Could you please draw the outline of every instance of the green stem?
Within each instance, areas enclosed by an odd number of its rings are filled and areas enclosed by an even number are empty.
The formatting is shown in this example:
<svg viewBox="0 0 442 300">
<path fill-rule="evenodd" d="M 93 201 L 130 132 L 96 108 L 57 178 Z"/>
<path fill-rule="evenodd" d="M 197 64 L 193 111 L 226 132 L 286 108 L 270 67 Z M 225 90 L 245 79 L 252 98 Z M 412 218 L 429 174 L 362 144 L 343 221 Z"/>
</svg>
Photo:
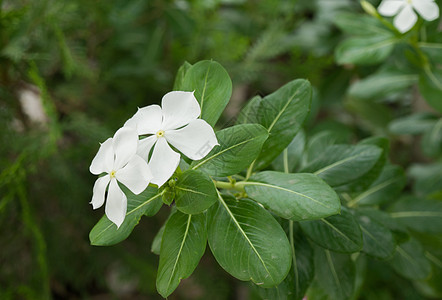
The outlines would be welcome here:
<svg viewBox="0 0 442 300">
<path fill-rule="evenodd" d="M 247 172 L 245 180 L 248 180 L 252 174 L 255 162 L 257 161 L 255 160 L 254 160 L 249 167 L 247 171 Z"/>
</svg>

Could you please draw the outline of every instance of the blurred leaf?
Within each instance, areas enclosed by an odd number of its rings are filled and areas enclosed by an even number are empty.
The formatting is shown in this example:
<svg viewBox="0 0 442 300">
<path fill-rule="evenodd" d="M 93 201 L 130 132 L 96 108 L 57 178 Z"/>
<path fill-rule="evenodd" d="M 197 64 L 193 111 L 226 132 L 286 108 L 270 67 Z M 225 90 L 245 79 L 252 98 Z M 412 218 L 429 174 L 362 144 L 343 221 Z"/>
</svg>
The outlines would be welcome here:
<svg viewBox="0 0 442 300">
<path fill-rule="evenodd" d="M 394 134 L 400 135 L 404 135 L 409 134 L 414 135 L 421 134 L 427 131 L 433 126 L 437 123 L 436 118 L 433 114 L 429 113 L 414 113 L 414 114 L 393 120 L 389 125 L 389 131 Z"/>
<path fill-rule="evenodd" d="M 201 214 L 193 215 L 183 214 L 177 210 L 168 220 L 163 234 L 163 238 L 161 243 L 160 258 L 156 283 L 158 292 L 165 298 L 169 296 L 176 288 L 179 284 L 181 280 L 190 276 L 198 264 L 205 251 L 207 241 L 206 220 L 205 215 Z"/>
<path fill-rule="evenodd" d="M 350 212 L 346 208 L 341 208 L 341 214 L 328 217 L 327 218 L 314 221 L 304 221 L 300 222 L 301 228 L 309 238 L 322 247 L 333 251 L 345 253 L 351 253 L 356 252 L 362 249 L 363 243 L 362 233 L 359 224 Z"/>
<path fill-rule="evenodd" d="M 337 15 L 334 22 L 341 30 L 348 34 L 361 36 L 384 35 L 390 35 L 391 33 L 380 21 L 373 17 L 368 15 L 363 15 L 359 13 L 351 13 L 345 12 Z"/>
<path fill-rule="evenodd" d="M 208 210 L 207 220 L 209 244 L 213 254 L 221 267 L 233 276 L 244 281 L 250 281 L 262 287 L 270 287 L 280 284 L 287 275 L 291 265 L 291 256 L 290 245 L 282 228 L 269 212 L 253 201 L 246 199 L 237 200 L 228 196 L 219 197 L 219 202 Z"/>
<path fill-rule="evenodd" d="M 263 205 L 276 214 L 284 218 L 298 221 L 301 220 L 311 220 L 329 216 L 340 212 L 340 202 L 338 197 L 334 190 L 327 185 L 322 179 L 312 174 L 290 174 L 272 171 L 265 171 L 253 175 L 245 184 L 245 190 L 250 197 Z"/>
<path fill-rule="evenodd" d="M 440 193 L 442 190 L 442 163 L 436 161 L 435 163 L 423 165 L 424 164 L 416 164 L 411 166 L 408 171 L 409 176 L 414 179 L 413 192 L 418 196 L 431 196 L 434 194 Z"/>
<path fill-rule="evenodd" d="M 442 118 L 440 118 L 433 127 L 426 131 L 424 135 L 421 140 L 422 150 L 427 156 L 436 158 L 441 157 L 442 157 Z"/>
<path fill-rule="evenodd" d="M 143 214 L 155 215 L 162 206 L 161 196 L 156 188 L 150 187 L 138 195 L 135 195 L 126 188 L 122 186 L 123 191 L 127 197 L 127 211 L 126 216 L 122 224 L 119 228 L 104 215 L 96 225 L 94 226 L 89 235 L 90 241 L 92 245 L 101 246 L 106 246 L 118 243 L 127 238 L 138 223 Z"/>
<path fill-rule="evenodd" d="M 442 113 L 442 102 L 440 96 L 442 92 L 442 71 L 437 69 L 431 70 L 428 66 L 425 70 L 425 73 L 421 74 L 419 81 L 419 90 L 422 95 L 430 106 L 431 106 L 435 109 L 440 113 Z"/>
</svg>

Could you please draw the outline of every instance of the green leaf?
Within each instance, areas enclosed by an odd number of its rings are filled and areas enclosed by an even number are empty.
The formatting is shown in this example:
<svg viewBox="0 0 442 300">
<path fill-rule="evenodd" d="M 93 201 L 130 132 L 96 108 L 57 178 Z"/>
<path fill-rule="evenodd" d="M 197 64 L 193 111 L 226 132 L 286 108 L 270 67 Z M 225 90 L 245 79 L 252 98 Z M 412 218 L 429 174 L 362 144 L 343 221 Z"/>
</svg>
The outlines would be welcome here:
<svg viewBox="0 0 442 300">
<path fill-rule="evenodd" d="M 273 168 L 278 171 L 285 171 L 289 173 L 293 173 L 300 164 L 302 156 L 304 152 L 306 140 L 305 134 L 303 130 L 300 130 L 293 140 L 287 147 L 272 163 Z M 285 170 L 284 169 L 285 162 L 289 169 Z"/>
<path fill-rule="evenodd" d="M 214 204 L 217 200 L 217 192 L 214 184 L 211 178 L 207 175 L 194 170 L 186 170 L 181 176 L 176 183 L 175 187 L 176 195 L 175 201 L 177 209 L 186 214 L 197 214 L 202 212 Z"/>
<path fill-rule="evenodd" d="M 421 42 L 419 43 L 418 44 L 419 48 L 429 56 L 430 60 L 431 60 L 435 63 L 442 61 L 442 44 L 438 43 L 431 43 Z"/>
<path fill-rule="evenodd" d="M 190 276 L 198 264 L 205 251 L 207 239 L 206 222 L 206 217 L 202 214 L 194 215 L 186 214 L 176 211 L 167 222 L 162 239 L 160 254 L 160 258 L 156 284 L 158 292 L 165 298 L 169 296 L 176 288 L 181 280 Z"/>
<path fill-rule="evenodd" d="M 405 277 L 413 280 L 426 279 L 430 275 L 431 271 L 431 265 L 425 256 L 422 246 L 414 239 L 408 240 L 408 242 L 398 245 L 396 249 L 396 253 L 393 258 L 389 262 L 394 269 L 400 274 Z"/>
<path fill-rule="evenodd" d="M 182 91 L 195 91 L 195 96 L 201 107 L 201 118 L 207 121 L 210 125 L 214 126 L 230 99 L 232 92 L 232 82 L 226 70 L 218 63 L 214 61 L 205 60 L 197 63 L 190 67 L 185 74 L 180 87 Z"/>
<path fill-rule="evenodd" d="M 422 199 L 415 197 L 404 197 L 393 205 L 390 210 L 391 217 L 410 229 L 420 232 L 437 234 L 438 233 L 442 233 L 442 201 L 436 200 Z"/>
<path fill-rule="evenodd" d="M 347 145 L 333 145 L 325 148 L 321 155 L 300 170 L 302 172 L 314 173 L 320 177 L 332 187 L 336 187 L 353 181 L 367 174 L 375 165 L 380 158 L 383 152 L 382 148 L 372 145 L 357 145 L 353 146 Z"/>
<path fill-rule="evenodd" d="M 162 238 L 164 233 L 165 227 L 166 224 L 163 224 L 155 236 L 153 242 L 152 241 L 151 252 L 152 252 L 157 255 L 160 255 Z"/>
<path fill-rule="evenodd" d="M 267 130 L 259 124 L 243 124 L 234 126 L 221 130 L 216 133 L 218 141 L 220 145 L 216 147 L 203 159 L 192 163 L 191 168 L 203 171 L 212 176 L 226 176 L 233 175 L 247 168 L 260 153 L 261 148 L 268 136 Z"/>
<path fill-rule="evenodd" d="M 300 230 L 293 221 L 288 221 L 289 231 L 288 233 L 292 250 L 292 265 L 288 274 L 284 281 L 279 285 L 273 288 L 257 288 L 258 292 L 263 299 L 282 299 L 299 300 L 303 299 L 308 288 L 314 276 L 314 258 L 313 251 L 307 239 L 302 234 Z"/>
<path fill-rule="evenodd" d="M 418 81 L 418 75 L 414 74 L 408 74 L 398 71 L 385 70 L 371 75 L 351 85 L 349 92 L 350 96 L 358 99 L 365 100 L 373 99 L 376 100 L 387 98 L 410 87 Z"/>
<path fill-rule="evenodd" d="M 356 252 L 362 249 L 363 243 L 362 233 L 359 224 L 350 212 L 346 209 L 342 207 L 341 214 L 328 217 L 327 218 L 313 221 L 304 221 L 300 222 L 301 228 L 309 238 L 322 247 L 333 251 L 345 253 L 351 253 Z"/>
<path fill-rule="evenodd" d="M 425 196 L 430 197 L 437 194 L 442 192 L 442 162 L 433 162 L 435 163 L 425 165 L 421 164 L 416 164 L 411 166 L 408 171 L 409 176 L 414 180 L 414 184 L 413 189 L 414 193 L 418 196 Z"/>
<path fill-rule="evenodd" d="M 392 233 L 389 229 L 367 216 L 357 214 L 356 217 L 359 223 L 363 236 L 363 247 L 362 251 L 366 253 L 371 256 L 382 259 L 386 259 L 391 257 L 395 251 L 396 247 L 396 242 Z"/>
<path fill-rule="evenodd" d="M 260 102 L 261 104 L 262 98 L 258 95 L 256 96 L 255 96 L 247 102 L 246 106 L 242 108 L 240 112 L 236 121 L 236 124 L 259 123 L 259 117 L 258 119 L 259 112 Z"/>
<path fill-rule="evenodd" d="M 427 131 L 436 124 L 437 120 L 433 114 L 429 113 L 414 113 L 414 114 L 404 117 L 396 119 L 389 124 L 389 131 L 394 134 L 399 135 L 414 135 L 421 134 Z"/>
<path fill-rule="evenodd" d="M 440 96 L 442 92 L 442 71 L 437 69 L 432 71 L 429 67 L 425 69 L 425 73 L 421 74 L 419 81 L 419 90 L 422 95 L 430 106 L 431 106 L 439 112 L 442 113 L 442 101 Z"/>
<path fill-rule="evenodd" d="M 94 226 L 89 235 L 90 241 L 92 245 L 103 246 L 109 246 L 118 243 L 127 238 L 138 223 L 143 214 L 150 216 L 155 215 L 161 207 L 162 203 L 161 198 L 161 194 L 158 194 L 158 189 L 151 187 L 149 187 L 143 192 L 138 195 L 135 195 L 126 188 L 121 186 L 127 197 L 127 212 L 123 223 L 119 228 L 104 215 L 96 225 Z"/>
<path fill-rule="evenodd" d="M 359 13 L 351 13 L 345 12 L 337 15 L 333 20 L 333 21 L 340 29 L 346 33 L 353 35 L 365 36 L 380 35 L 391 35 L 391 32 L 378 20 L 368 15 L 362 15 Z"/>
<path fill-rule="evenodd" d="M 302 126 L 310 110 L 311 100 L 311 86 L 309 82 L 305 80 L 299 79 L 290 82 L 283 86 L 273 93 L 265 97 L 260 101 L 259 110 L 257 118 L 260 124 L 268 130 L 269 136 L 264 145 L 255 165 L 255 169 L 261 169 L 265 167 L 269 164 L 288 146 Z"/>
<path fill-rule="evenodd" d="M 237 201 L 233 197 L 219 195 L 219 202 L 208 210 L 207 219 L 209 244 L 213 254 L 221 267 L 233 276 L 244 281 L 251 281 L 262 287 L 271 287 L 279 284 L 286 277 L 291 265 L 291 256 L 290 245 L 282 228 L 270 213 L 252 200 L 244 199 Z"/>
<path fill-rule="evenodd" d="M 183 89 L 183 85 L 185 76 L 187 72 L 192 66 L 191 64 L 186 61 L 180 67 L 178 70 L 174 83 L 173 88 L 174 91 L 182 91 Z"/>
<path fill-rule="evenodd" d="M 248 182 L 245 182 L 245 190 L 250 197 L 283 218 L 294 220 L 311 220 L 329 216 L 340 212 L 340 200 L 334 190 L 318 177 L 312 174 L 289 174 L 272 171 L 265 171 L 253 175 Z"/>
<path fill-rule="evenodd" d="M 356 64 L 367 65 L 376 64 L 384 61 L 391 53 L 394 47 L 394 45 L 397 41 L 393 35 L 384 34 L 386 35 L 374 35 L 370 37 L 354 37 L 346 39 L 338 45 L 335 51 L 335 57 L 338 64 Z"/>
<path fill-rule="evenodd" d="M 433 127 L 426 131 L 423 137 L 422 138 L 421 143 L 422 147 L 421 148 L 425 155 L 436 158 L 442 155 L 442 118 L 440 118 Z"/>
<path fill-rule="evenodd" d="M 400 194 L 406 183 L 406 177 L 404 172 L 402 168 L 398 166 L 390 165 L 386 165 L 377 179 L 370 185 L 368 189 L 361 193 L 348 203 L 349 206 L 360 205 L 376 205 L 394 201 L 396 197 Z"/>
<path fill-rule="evenodd" d="M 355 280 L 355 265 L 349 255 L 334 253 L 334 252 L 316 247 L 315 250 L 315 284 L 327 295 L 326 299 L 335 300 L 340 300 L 349 299 L 353 295 Z M 308 293 L 308 299 L 310 299 L 310 295 Z"/>
<path fill-rule="evenodd" d="M 343 135 L 336 131 L 327 130 L 323 130 L 314 135 L 309 139 L 305 153 L 305 162 L 308 163 L 314 160 L 323 153 L 324 149 L 332 145 L 337 144 L 345 143 L 346 139 Z"/>
</svg>

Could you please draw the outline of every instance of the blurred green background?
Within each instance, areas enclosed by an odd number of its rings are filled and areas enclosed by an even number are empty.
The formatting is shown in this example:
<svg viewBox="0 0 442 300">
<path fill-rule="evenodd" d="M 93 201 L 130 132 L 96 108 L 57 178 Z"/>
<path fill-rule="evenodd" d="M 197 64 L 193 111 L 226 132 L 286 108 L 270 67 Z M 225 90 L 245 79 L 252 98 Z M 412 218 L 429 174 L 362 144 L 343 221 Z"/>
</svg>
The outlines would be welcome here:
<svg viewBox="0 0 442 300">
<path fill-rule="evenodd" d="M 376 67 L 337 66 L 332 52 L 344 35 L 333 23 L 337 13 L 344 11 L 363 12 L 357 0 L 197 0 L 193 1 L 133 0 L 100 1 L 80 0 L 0 0 L 0 299 L 156 299 L 160 299 L 155 290 L 155 278 L 158 259 L 150 250 L 153 237 L 168 215 L 168 208 L 164 207 L 156 217 L 142 219 L 128 240 L 115 246 L 102 248 L 90 246 L 88 236 L 90 230 L 103 214 L 103 208 L 93 212 L 90 202 L 94 178 L 87 169 L 101 142 L 105 140 L 142 106 L 160 102 L 163 95 L 172 89 L 175 73 L 184 61 L 193 63 L 203 59 L 214 59 L 224 66 L 232 78 L 234 89 L 232 100 L 219 123 L 220 128 L 232 123 L 240 108 L 255 94 L 266 95 L 290 80 L 297 78 L 308 78 L 315 88 L 314 106 L 307 127 L 310 134 L 326 129 L 336 130 L 350 142 L 375 134 L 388 134 L 388 123 L 396 117 L 427 109 L 413 103 L 409 94 L 400 100 L 380 103 L 354 102 L 345 95 L 351 80 L 374 71 Z M 247 284 L 235 280 L 219 267 L 208 252 L 191 278 L 184 281 L 170 299 L 248 299 L 253 297 Z M 367 299 L 381 295 L 384 299 L 421 299 L 419 295 L 398 276 L 391 272 L 384 277 L 371 279 L 371 284 L 379 290 L 360 296 Z M 415 138 L 391 137 L 394 156 L 391 160 L 406 167 L 416 162 L 430 162 L 435 158 L 414 147 Z M 375 6 L 381 1 L 372 0 Z"/>
</svg>

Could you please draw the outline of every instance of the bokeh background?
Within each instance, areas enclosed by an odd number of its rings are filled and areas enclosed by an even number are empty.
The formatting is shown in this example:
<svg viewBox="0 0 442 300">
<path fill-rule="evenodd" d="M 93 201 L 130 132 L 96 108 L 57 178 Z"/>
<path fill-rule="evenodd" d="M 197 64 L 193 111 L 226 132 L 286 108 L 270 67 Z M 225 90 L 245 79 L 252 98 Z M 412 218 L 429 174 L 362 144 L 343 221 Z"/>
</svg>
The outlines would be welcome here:
<svg viewBox="0 0 442 300">
<path fill-rule="evenodd" d="M 87 169 L 101 142 L 105 140 L 142 106 L 160 102 L 163 95 L 172 89 L 175 73 L 184 61 L 193 63 L 203 59 L 213 59 L 222 64 L 231 76 L 234 88 L 232 99 L 217 127 L 221 128 L 231 124 L 238 112 L 253 95 L 266 95 L 294 78 L 308 78 L 315 88 L 312 112 L 306 127 L 309 134 L 332 128 L 341 134 L 344 140 L 352 142 L 376 134 L 388 134 L 388 123 L 396 117 L 417 111 L 432 111 L 411 90 L 399 101 L 395 97 L 384 103 L 355 101 L 346 95 L 350 82 L 373 71 L 373 67 L 337 66 L 332 52 L 345 35 L 332 23 L 338 12 L 344 11 L 363 12 L 357 0 L 130 0 L 99 1 L 81 0 L 0 0 L 0 299 L 160 299 L 155 290 L 155 280 L 158 257 L 150 251 L 152 240 L 167 216 L 169 208 L 164 206 L 156 217 L 144 218 L 126 241 L 111 247 L 94 247 L 89 244 L 88 233 L 105 211 L 101 209 L 94 211 L 89 203 L 95 178 Z M 253 299 L 254 295 L 248 284 L 237 281 L 220 268 L 208 251 L 193 275 L 182 283 L 170 299 Z M 392 272 L 367 280 L 376 288 L 361 295 L 361 299 L 425 299 L 404 280 Z M 407 168 L 414 163 L 427 163 L 434 160 L 419 149 L 414 138 L 392 137 L 393 161 Z M 375 6 L 381 1 L 373 0 Z"/>
</svg>

